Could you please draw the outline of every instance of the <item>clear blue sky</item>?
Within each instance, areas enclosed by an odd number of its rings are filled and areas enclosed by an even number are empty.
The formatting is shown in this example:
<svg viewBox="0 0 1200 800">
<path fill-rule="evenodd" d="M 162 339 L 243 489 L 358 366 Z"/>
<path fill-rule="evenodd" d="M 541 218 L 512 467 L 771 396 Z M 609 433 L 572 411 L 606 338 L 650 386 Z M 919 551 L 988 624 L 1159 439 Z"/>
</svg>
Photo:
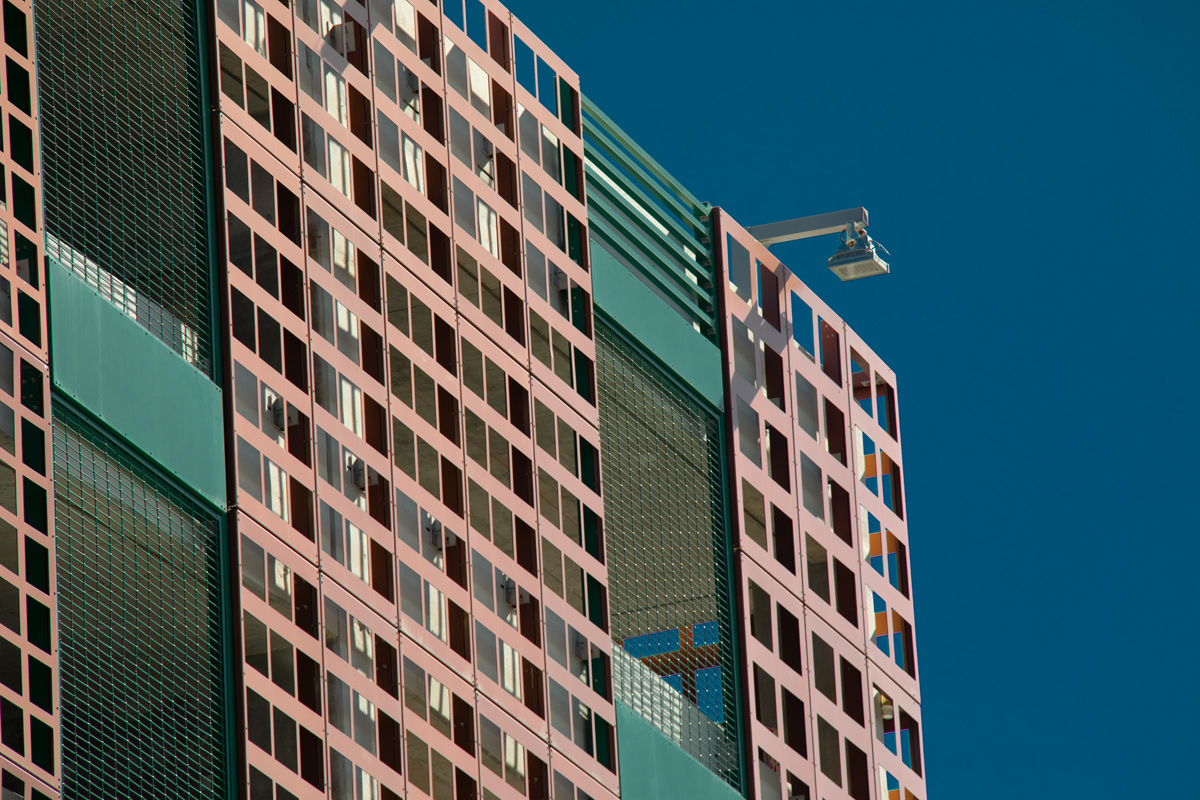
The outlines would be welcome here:
<svg viewBox="0 0 1200 800">
<path fill-rule="evenodd" d="M 1200 749 L 1197 607 L 1200 526 L 1195 513 L 1200 438 L 1192 402 L 1200 399 L 1200 266 L 1197 258 L 1200 173 L 1200 2 L 1121 2 L 695 2 L 510 0 L 512 9 L 581 75 L 584 92 L 698 196 L 726 209 L 746 225 L 860 205 L 871 210 L 872 234 L 892 251 L 892 276 L 842 285 L 823 266 L 832 243 L 779 245 L 774 251 L 865 337 L 898 374 L 930 798 L 1200 798 L 1194 771 Z"/>
</svg>

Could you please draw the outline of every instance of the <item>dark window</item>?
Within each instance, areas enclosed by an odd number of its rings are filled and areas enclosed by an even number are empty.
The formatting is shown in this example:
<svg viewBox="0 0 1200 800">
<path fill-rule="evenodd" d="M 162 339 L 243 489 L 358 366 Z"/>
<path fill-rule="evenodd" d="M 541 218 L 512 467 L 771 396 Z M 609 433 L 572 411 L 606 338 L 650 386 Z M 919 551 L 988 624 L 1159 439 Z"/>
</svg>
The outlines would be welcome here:
<svg viewBox="0 0 1200 800">
<path fill-rule="evenodd" d="M 840 386 L 842 385 L 840 337 L 835 329 L 822 319 L 819 326 L 821 335 L 820 344 L 821 367 L 824 373 L 832 380 Z"/>
<path fill-rule="evenodd" d="M 270 172 L 251 159 L 251 182 L 253 207 L 256 212 L 273 225 L 276 223 L 275 208 L 275 193 L 274 180 Z"/>
<path fill-rule="evenodd" d="M 451 649 L 469 663 L 471 659 L 470 650 L 470 626 L 471 622 L 469 614 L 452 601 L 448 600 L 447 605 L 448 610 L 447 617 L 449 629 L 449 637 Z"/>
<path fill-rule="evenodd" d="M 840 662 L 842 697 L 842 707 L 846 714 L 861 725 L 865 725 L 863 693 L 861 672 L 842 657 Z"/>
<path fill-rule="evenodd" d="M 399 724 L 380 709 L 377 713 L 378 724 L 379 757 L 382 762 L 398 774 L 402 774 L 401 759 L 401 746 L 402 736 Z"/>
<path fill-rule="evenodd" d="M 515 533 L 517 557 L 517 561 L 520 566 L 536 578 L 538 574 L 538 557 L 537 553 L 538 541 L 537 535 L 533 528 L 522 519 L 518 518 L 515 523 Z"/>
<path fill-rule="evenodd" d="M 304 297 L 304 277 L 300 269 L 286 258 L 280 258 L 280 277 L 281 299 L 285 307 L 302 320 L 306 320 Z"/>
<path fill-rule="evenodd" d="M 252 351 L 257 352 L 255 326 L 255 308 L 253 303 L 235 288 L 231 288 L 231 321 L 234 337 Z"/>
<path fill-rule="evenodd" d="M 453 464 L 449 459 L 442 457 L 441 462 L 442 502 L 459 517 L 463 517 L 463 499 L 462 474 L 460 469 Z"/>
<path fill-rule="evenodd" d="M 322 705 L 321 676 L 320 665 L 301 651 L 297 650 L 296 655 L 297 687 L 297 697 L 304 705 L 318 714 L 321 714 Z"/>
<path fill-rule="evenodd" d="M 269 702 L 251 689 L 246 690 L 246 719 L 248 738 L 251 743 L 263 749 L 266 753 L 271 754 L 273 749 L 271 738 L 271 707 Z"/>
<path fill-rule="evenodd" d="M 254 238 L 254 245 L 255 277 L 258 285 L 273 297 L 278 298 L 278 255 L 276 249 L 265 240 L 256 234 Z"/>
<path fill-rule="evenodd" d="M 254 272 L 252 242 L 253 238 L 251 229 L 239 219 L 230 214 L 228 224 L 228 249 L 229 261 L 250 277 L 253 277 Z"/>
<path fill-rule="evenodd" d="M 860 749 L 847 739 L 845 745 L 847 780 L 847 789 L 850 796 L 855 800 L 870 800 L 870 773 L 866 754 Z"/>
<path fill-rule="evenodd" d="M 509 35 L 507 26 L 497 17 L 488 11 L 488 50 L 493 59 L 507 71 L 509 70 Z"/>
<path fill-rule="evenodd" d="M 269 131 L 271 127 L 270 85 L 250 67 L 246 65 L 245 72 L 246 100 L 246 110 L 253 119 Z"/>
<path fill-rule="evenodd" d="M 750 634 L 769 650 L 773 650 L 773 643 L 771 617 L 771 599 L 767 592 L 752 581 L 748 581 L 749 612 L 750 622 Z"/>
<path fill-rule="evenodd" d="M 779 331 L 781 325 L 778 281 L 773 271 L 759 262 L 758 266 L 759 288 L 759 304 L 763 318 Z"/>
<path fill-rule="evenodd" d="M 228 96 L 240 107 L 244 107 L 243 77 L 242 79 L 243 61 L 223 43 L 219 43 L 220 80 L 222 92 Z"/>
<path fill-rule="evenodd" d="M 832 516 L 832 523 L 834 531 L 847 545 L 852 545 L 851 516 L 849 493 L 830 477 L 828 480 L 830 501 Z"/>
<path fill-rule="evenodd" d="M 790 572 L 795 574 L 796 568 L 795 558 L 796 548 L 793 531 L 792 520 L 779 509 L 772 504 L 772 519 L 774 554 L 777 561 Z"/>
<path fill-rule="evenodd" d="M 523 669 L 523 685 L 526 707 L 541 718 L 545 719 L 544 700 L 544 689 L 543 674 L 541 670 L 528 660 L 522 659 Z M 530 754 L 530 761 L 534 760 Z"/>
<path fill-rule="evenodd" d="M 284 344 L 285 366 L 284 374 L 286 378 L 304 392 L 308 392 L 308 352 L 304 341 L 294 335 L 285 328 L 283 334 Z"/>
<path fill-rule="evenodd" d="M 43 374 L 38 368 L 22 359 L 20 376 L 21 404 L 30 411 L 40 417 L 44 415 Z"/>
<path fill-rule="evenodd" d="M 906 748 L 908 755 L 905 759 L 905 763 L 909 765 L 918 776 L 922 776 L 922 765 L 919 723 L 907 713 L 901 710 L 899 715 L 900 735 L 902 740 L 907 739 L 908 747 Z"/>
<path fill-rule="evenodd" d="M 767 395 L 768 399 L 782 410 L 786 411 L 784 370 L 782 357 L 769 346 L 764 344 L 763 351 L 764 372 Z"/>
<path fill-rule="evenodd" d="M 857 627 L 858 623 L 858 604 L 856 579 L 852 570 L 834 558 L 834 578 L 837 612 Z"/>
<path fill-rule="evenodd" d="M 431 223 L 429 227 L 429 243 L 431 267 L 436 274 L 449 285 L 453 286 L 451 253 L 450 239 L 438 226 Z"/>
<path fill-rule="evenodd" d="M 781 606 L 777 606 L 777 619 L 779 642 L 779 655 L 782 661 L 799 674 L 803 674 L 802 666 L 803 662 L 802 643 L 799 620 L 787 610 Z"/>
<path fill-rule="evenodd" d="M 441 144 L 445 144 L 445 138 L 442 105 L 442 98 L 435 90 L 426 85 L 422 85 L 421 94 L 421 108 L 424 109 L 422 119 L 424 130 Z"/>
<path fill-rule="evenodd" d="M 437 27 L 422 15 L 418 13 L 418 28 L 417 33 L 419 58 L 438 75 L 442 75 L 441 62 L 441 37 Z"/>
<path fill-rule="evenodd" d="M 5 43 L 22 56 L 28 57 L 28 29 L 26 16 L 21 9 L 6 0 L 4 4 L 3 17 L 4 37 Z"/>
<path fill-rule="evenodd" d="M 10 154 L 15 162 L 32 174 L 34 168 L 33 159 L 33 137 L 31 129 L 10 114 L 9 119 L 9 130 Z"/>
<path fill-rule="evenodd" d="M 756 664 L 753 669 L 755 686 L 754 697 L 756 719 L 771 731 L 777 731 L 778 727 L 776 701 L 775 682 L 768 672 Z"/>
<path fill-rule="evenodd" d="M 296 134 L 295 109 L 287 97 L 272 87 L 271 92 L 271 110 L 274 126 L 274 133 L 277 139 L 295 153 L 297 145 Z"/>
<path fill-rule="evenodd" d="M 18 321 L 20 334 L 39 348 L 42 340 L 41 333 L 42 318 L 40 305 L 34 297 L 28 295 L 21 290 L 18 294 Z M 37 227 L 31 223 L 29 227 Z M 18 180 L 14 176 L 14 181 Z"/>
<path fill-rule="evenodd" d="M 375 176 L 373 171 L 356 157 L 352 157 L 352 186 L 355 205 L 373 219 L 376 218 Z"/>
<path fill-rule="evenodd" d="M 515 140 L 515 127 L 513 123 L 513 104 L 511 96 L 500 83 L 492 80 L 492 120 L 495 125 L 512 140 Z"/>
<path fill-rule="evenodd" d="M 360 355 L 364 371 L 381 385 L 385 385 L 384 368 L 384 344 L 382 336 L 375 331 L 365 323 L 360 322 Z"/>
<path fill-rule="evenodd" d="M 469 703 L 455 694 L 453 698 L 452 712 L 454 732 L 454 741 L 462 749 L 473 756 L 475 751 L 474 715 L 473 710 Z"/>
<path fill-rule="evenodd" d="M 274 17 L 268 14 L 267 18 L 268 22 L 268 47 L 270 62 L 286 79 L 292 80 L 291 35 L 288 27 L 276 21 Z"/>
<path fill-rule="evenodd" d="M 22 440 L 22 462 L 41 475 L 46 475 L 45 433 L 30 420 L 23 418 L 21 422 Z"/>
<path fill-rule="evenodd" d="M 381 283 L 380 278 L 381 274 L 379 265 L 360 250 L 357 250 L 358 282 L 359 297 L 372 308 L 378 312 L 382 311 Z"/>
<path fill-rule="evenodd" d="M 319 638 L 319 631 L 317 605 L 318 591 L 298 575 L 294 577 L 295 619 L 297 626 L 303 630 L 315 639 Z"/>
<path fill-rule="evenodd" d="M 276 189 L 278 212 L 278 230 L 286 236 L 297 245 L 301 245 L 300 207 L 299 198 L 282 184 L 278 182 Z"/>
<path fill-rule="evenodd" d="M 786 436 L 768 423 L 765 426 L 768 436 L 769 472 L 772 479 L 778 484 L 786 489 L 790 489 L 790 473 L 791 453 Z"/>
<path fill-rule="evenodd" d="M 28 72 L 11 58 L 6 58 L 7 93 L 9 101 L 16 107 L 28 115 L 32 115 L 30 80 Z"/>
<path fill-rule="evenodd" d="M 324 791 L 324 740 L 301 726 L 300 731 L 300 754 L 301 774 L 304 780 L 320 790 Z"/>
<path fill-rule="evenodd" d="M 784 726 L 784 739 L 786 744 L 801 755 L 807 757 L 805 710 L 803 702 L 784 687 L 782 693 L 783 722 Z"/>
<path fill-rule="evenodd" d="M 435 316 L 434 325 L 436 359 L 441 366 L 452 374 L 457 375 L 457 338 L 454 327 L 439 316 Z"/>
<path fill-rule="evenodd" d="M 283 373 L 283 364 L 281 330 L 278 322 L 260 308 L 257 315 L 258 319 L 259 354 L 262 359 L 278 372 Z"/>
<path fill-rule="evenodd" d="M 826 398 L 824 402 L 826 429 L 826 442 L 827 450 L 843 464 L 846 464 L 846 441 L 845 420 L 843 412 Z"/>
<path fill-rule="evenodd" d="M 812 658 L 811 665 L 815 688 L 833 702 L 837 703 L 837 691 L 834 652 L 831 646 L 815 633 L 812 633 Z"/>
</svg>

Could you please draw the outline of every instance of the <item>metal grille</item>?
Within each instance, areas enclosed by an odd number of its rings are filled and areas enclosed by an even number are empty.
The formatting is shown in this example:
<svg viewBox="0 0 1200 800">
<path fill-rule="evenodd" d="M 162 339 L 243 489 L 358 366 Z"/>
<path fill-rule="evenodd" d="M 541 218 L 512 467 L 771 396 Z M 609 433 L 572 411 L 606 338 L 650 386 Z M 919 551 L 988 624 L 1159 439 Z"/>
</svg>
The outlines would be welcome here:
<svg viewBox="0 0 1200 800">
<path fill-rule="evenodd" d="M 193 0 L 171 0 L 153 3 L 136 0 L 35 0 L 35 19 L 47 256 L 74 270 L 120 309 L 210 377 L 212 373 L 214 306 L 208 225 L 207 179 L 197 7 Z"/>
<path fill-rule="evenodd" d="M 728 579 L 729 553 L 722 501 L 720 419 L 691 397 L 608 325 L 598 321 L 596 328 L 599 410 L 604 470 L 605 523 L 612 636 L 626 652 L 614 657 L 614 694 L 732 785 L 740 786 L 736 736 L 739 713 L 735 681 L 736 643 Z M 670 697 L 667 688 L 688 705 L 667 712 L 660 707 Z M 701 715 L 713 724 L 696 724 Z"/>
<path fill-rule="evenodd" d="M 56 402 L 53 430 L 62 731 L 63 797 L 72 800 L 96 798 L 225 798 L 228 773 L 225 697 L 219 530 L 216 520 L 154 476 L 75 413 Z"/>
</svg>

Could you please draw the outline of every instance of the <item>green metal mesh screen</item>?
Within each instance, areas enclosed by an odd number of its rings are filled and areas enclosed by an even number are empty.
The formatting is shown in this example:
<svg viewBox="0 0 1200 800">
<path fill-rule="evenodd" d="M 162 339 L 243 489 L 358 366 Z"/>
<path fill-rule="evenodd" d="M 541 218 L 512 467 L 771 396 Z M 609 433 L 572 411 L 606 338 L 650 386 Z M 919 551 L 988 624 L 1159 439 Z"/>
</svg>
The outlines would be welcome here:
<svg viewBox="0 0 1200 800">
<path fill-rule="evenodd" d="M 35 14 L 47 256 L 67 265 L 136 321 L 206 374 L 212 374 L 214 302 L 208 228 L 206 149 L 203 115 L 198 7 L 193 0 L 35 0 Z"/>
<path fill-rule="evenodd" d="M 730 556 L 722 503 L 721 422 L 608 325 L 596 324 L 598 391 L 604 472 L 605 526 L 612 636 L 622 650 L 614 655 L 614 694 L 737 788 L 740 784 L 737 741 L 738 701 L 735 681 L 736 643 L 728 580 Z"/>
<path fill-rule="evenodd" d="M 55 405 L 53 437 L 60 651 L 63 796 L 65 800 L 114 799 L 226 798 L 228 725 L 226 717 L 219 527 L 211 515 L 163 483 L 60 402 Z"/>
</svg>

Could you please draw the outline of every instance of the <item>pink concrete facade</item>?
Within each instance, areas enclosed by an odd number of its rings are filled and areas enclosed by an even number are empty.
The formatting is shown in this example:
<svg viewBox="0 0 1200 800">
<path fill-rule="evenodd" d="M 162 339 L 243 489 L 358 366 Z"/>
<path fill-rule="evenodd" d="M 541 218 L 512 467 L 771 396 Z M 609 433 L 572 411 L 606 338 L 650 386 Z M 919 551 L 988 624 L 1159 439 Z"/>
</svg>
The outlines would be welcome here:
<svg viewBox="0 0 1200 800">
<path fill-rule="evenodd" d="M 577 76 L 496 2 L 471 3 L 450 17 L 428 0 L 276 3 L 219 2 L 215 2 L 227 287 L 229 362 L 236 470 L 236 527 L 242 583 L 237 603 L 244 765 L 240 781 L 247 796 L 363 798 L 606 798 L 618 793 L 597 429 Z M 533 92 L 517 80 L 517 57 L 541 60 Z"/>
<path fill-rule="evenodd" d="M 6 797 L 59 797 L 59 765 L 58 641 L 52 494 L 47 312 L 42 252 L 41 179 L 31 4 L 25 0 L 10 0 L 17 13 L 6 11 L 3 50 L 6 61 L 2 102 L 4 145 L 0 158 L 3 202 L 0 206 L 0 590 L 3 619 L 0 623 L 0 787 Z"/>
<path fill-rule="evenodd" d="M 748 702 L 750 768 L 756 797 L 766 800 L 795 797 L 829 800 L 912 800 L 926 797 L 920 743 L 920 701 L 904 515 L 902 469 L 894 374 L 822 301 L 739 225 L 718 208 L 715 234 L 726 270 L 724 306 L 733 489 L 737 498 L 737 557 L 746 658 L 743 664 Z"/>
</svg>

